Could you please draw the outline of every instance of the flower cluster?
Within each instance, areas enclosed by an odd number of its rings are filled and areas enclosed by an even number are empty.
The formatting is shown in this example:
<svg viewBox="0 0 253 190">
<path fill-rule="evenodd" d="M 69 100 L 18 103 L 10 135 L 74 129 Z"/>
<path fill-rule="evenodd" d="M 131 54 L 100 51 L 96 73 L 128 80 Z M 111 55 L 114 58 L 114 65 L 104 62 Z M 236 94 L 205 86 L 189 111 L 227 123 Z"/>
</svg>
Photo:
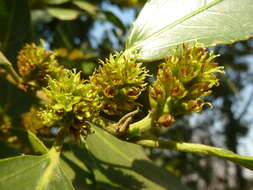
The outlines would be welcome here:
<svg viewBox="0 0 253 190">
<path fill-rule="evenodd" d="M 57 79 L 49 78 L 47 87 L 43 89 L 43 90 L 47 97 L 48 101 L 45 105 L 43 109 L 39 113 L 40 117 L 43 121 L 45 125 L 51 126 L 56 124 L 63 127 L 67 127 L 71 133 L 75 135 L 78 134 L 87 135 L 89 132 L 89 127 L 86 122 L 90 121 L 98 115 L 100 110 L 100 105 L 99 98 L 96 92 L 93 92 L 91 86 L 88 82 L 81 79 L 80 72 L 72 71 L 64 69 L 61 76 Z"/>
<path fill-rule="evenodd" d="M 37 46 L 35 43 L 25 45 L 21 50 L 17 58 L 17 63 L 19 71 L 19 73 L 22 77 L 24 85 L 24 89 L 29 88 L 35 89 L 35 90 L 45 86 L 47 85 L 48 76 L 55 78 L 58 76 L 62 69 L 59 65 L 56 59 L 56 55 L 54 52 L 48 51 L 44 48 L 43 40 L 40 45 L 41 46 Z"/>
<path fill-rule="evenodd" d="M 175 121 L 175 116 L 183 114 L 201 111 L 204 105 L 212 105 L 202 98 L 211 94 L 211 87 L 219 85 L 219 81 L 215 74 L 216 73 L 223 73 L 223 67 L 217 65 L 213 60 L 216 56 L 211 54 L 205 49 L 199 45 L 189 48 L 184 45 L 173 54 L 165 59 L 165 62 L 160 65 L 158 70 L 157 79 L 150 88 L 149 95 L 152 113 L 155 124 L 163 126 L 171 126 Z"/>
<path fill-rule="evenodd" d="M 90 82 L 94 89 L 102 99 L 102 111 L 110 115 L 125 113 L 132 110 L 137 106 L 136 99 L 138 98 L 142 91 L 144 91 L 146 86 L 145 80 L 148 75 L 147 71 L 144 66 L 143 68 L 141 63 L 136 61 L 136 58 L 131 58 L 127 56 L 122 53 L 116 53 L 110 56 L 105 62 L 101 61 L 102 66 L 98 68 L 95 72 L 90 78 Z"/>
<path fill-rule="evenodd" d="M 17 139 L 17 138 L 14 134 L 13 135 L 11 131 L 12 127 L 11 118 L 5 113 L 4 112 L 2 108 L 0 106 L 0 142 L 5 142 L 12 143 L 16 141 Z"/>
</svg>

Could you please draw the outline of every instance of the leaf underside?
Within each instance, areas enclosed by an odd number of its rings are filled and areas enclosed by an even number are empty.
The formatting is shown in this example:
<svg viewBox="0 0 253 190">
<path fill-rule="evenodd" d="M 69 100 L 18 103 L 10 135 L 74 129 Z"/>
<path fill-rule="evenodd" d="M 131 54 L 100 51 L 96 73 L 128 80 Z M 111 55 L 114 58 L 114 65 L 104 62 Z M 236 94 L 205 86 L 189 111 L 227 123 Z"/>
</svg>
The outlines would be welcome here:
<svg viewBox="0 0 253 190">
<path fill-rule="evenodd" d="M 253 0 L 247 0 L 240 1 L 236 0 L 179 0 L 175 1 L 161 0 L 149 0 L 146 4 L 133 24 L 127 39 L 126 46 L 126 50 L 139 50 L 139 59 L 150 61 L 161 59 L 172 52 L 174 48 L 183 43 L 186 43 L 191 45 L 197 42 L 202 44 L 207 47 L 214 46 L 220 44 L 226 44 L 235 42 L 235 41 L 247 39 L 253 36 Z"/>
</svg>

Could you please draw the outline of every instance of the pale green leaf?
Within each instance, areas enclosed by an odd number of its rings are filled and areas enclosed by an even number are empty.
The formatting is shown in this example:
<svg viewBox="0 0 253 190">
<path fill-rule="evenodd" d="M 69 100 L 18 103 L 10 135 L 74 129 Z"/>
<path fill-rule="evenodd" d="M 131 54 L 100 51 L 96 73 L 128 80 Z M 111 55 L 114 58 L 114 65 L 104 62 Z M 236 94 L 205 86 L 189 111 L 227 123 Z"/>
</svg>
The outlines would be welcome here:
<svg viewBox="0 0 253 190">
<path fill-rule="evenodd" d="M 49 4 L 56 5 L 66 3 L 70 1 L 71 0 L 46 0 L 46 3 Z"/>
<path fill-rule="evenodd" d="M 11 65 L 11 64 L 8 60 L 3 54 L 0 50 L 0 65 Z"/>
<path fill-rule="evenodd" d="M 130 143 L 120 140 L 101 129 L 97 127 L 93 126 L 95 133 L 88 136 L 86 141 L 88 149 L 94 157 L 94 162 L 96 163 L 98 172 L 94 171 L 96 179 L 100 183 L 104 182 L 104 184 L 110 182 L 110 186 L 103 187 L 103 189 L 123 189 L 140 190 L 144 189 L 167 190 L 186 190 L 187 188 L 180 183 L 178 179 L 167 171 L 154 165 L 146 156 L 141 146 Z"/>
<path fill-rule="evenodd" d="M 126 48 L 128 50 L 139 50 L 139 59 L 150 61 L 160 59 L 172 52 L 174 48 L 183 43 L 192 44 L 196 42 L 202 43 L 205 47 L 213 46 L 220 44 L 232 43 L 239 40 L 247 39 L 253 35 L 253 0 L 188 0 L 149 0 L 140 13 L 133 25 L 127 39 Z"/>
<path fill-rule="evenodd" d="M 72 4 L 74 4 L 83 10 L 87 12 L 92 15 L 95 15 L 96 14 L 98 10 L 97 7 L 90 3 L 82 0 L 76 0 L 72 2 L 74 3 Z"/>
<path fill-rule="evenodd" d="M 10 158 L 0 160 L 0 189 L 7 190 L 44 190 L 46 189 L 74 190 L 74 188 L 69 180 L 64 173 L 60 165 L 59 158 L 59 153 L 56 152 L 55 149 L 51 149 L 48 153 L 41 156 L 21 156 Z"/>
<path fill-rule="evenodd" d="M 80 14 L 80 12 L 76 10 L 71 9 L 59 8 L 47 8 L 47 12 L 54 17 L 57 18 L 61 20 L 73 20 L 77 18 Z"/>
</svg>

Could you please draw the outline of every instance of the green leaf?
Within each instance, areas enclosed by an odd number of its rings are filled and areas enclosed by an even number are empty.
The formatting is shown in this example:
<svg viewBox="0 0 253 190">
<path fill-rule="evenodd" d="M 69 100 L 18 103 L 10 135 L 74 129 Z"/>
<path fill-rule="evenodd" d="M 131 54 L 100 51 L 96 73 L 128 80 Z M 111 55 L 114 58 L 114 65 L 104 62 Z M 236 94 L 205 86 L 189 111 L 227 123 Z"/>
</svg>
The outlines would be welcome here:
<svg viewBox="0 0 253 190">
<path fill-rule="evenodd" d="M 97 7 L 90 3 L 82 0 L 76 0 L 72 2 L 73 4 L 85 11 L 92 15 L 96 15 L 97 11 L 98 11 Z"/>
<path fill-rule="evenodd" d="M 0 12 L 0 24 L 1 22 L 0 29 L 0 50 L 4 52 L 7 57 L 13 61 L 13 57 L 16 57 L 16 52 L 20 49 L 24 42 L 28 41 L 29 40 L 31 36 L 30 19 L 30 13 L 27 0 L 1 0 L 0 7 L 1 5 Z"/>
<path fill-rule="evenodd" d="M 100 184 L 104 182 L 104 184 L 110 182 L 110 186 L 104 186 L 103 189 L 124 189 L 139 190 L 143 189 L 168 190 L 182 190 L 188 189 L 180 183 L 178 179 L 167 171 L 160 168 L 156 166 L 148 159 L 140 146 L 123 141 L 120 140 L 101 129 L 92 125 L 95 133 L 88 136 L 86 140 L 87 145 L 88 149 L 92 154 L 95 162 L 100 173 L 94 171 L 96 179 Z"/>
<path fill-rule="evenodd" d="M 79 17 L 80 16 L 80 12 L 76 10 L 71 9 L 59 8 L 47 8 L 47 12 L 54 17 L 59 19 L 62 20 L 73 20 Z"/>
<path fill-rule="evenodd" d="M 0 189 L 9 190 L 15 190 L 19 189 L 26 190 L 42 190 L 47 189 L 74 190 L 74 188 L 68 178 L 67 178 L 60 165 L 59 154 L 53 147 L 48 153 L 41 156 L 21 156 L 5 159 L 0 160 Z"/>
<path fill-rule="evenodd" d="M 156 60 L 163 58 L 170 53 L 180 44 L 185 43 L 192 44 L 196 42 L 202 43 L 206 47 L 222 44 L 232 43 L 236 41 L 246 39 L 253 36 L 253 16 L 252 12 L 253 2 L 252 0 L 244 0 L 242 1 L 234 0 L 155 0 L 149 0 L 146 4 L 133 24 L 126 43 L 126 50 L 139 50 L 140 59 L 149 61 Z"/>
<path fill-rule="evenodd" d="M 0 65 L 11 65 L 11 64 L 8 60 L 2 53 L 0 50 Z"/>
<path fill-rule="evenodd" d="M 48 151 L 47 147 L 44 144 L 35 134 L 29 131 L 27 132 L 28 134 L 28 138 L 31 145 L 35 153 L 46 154 Z"/>
<path fill-rule="evenodd" d="M 71 145 L 71 150 L 65 150 L 61 155 L 61 164 L 63 169 L 67 176 L 72 182 L 74 187 L 78 189 L 81 187 L 86 190 L 91 189 L 95 189 L 91 187 L 94 185 L 92 170 L 91 172 L 87 166 L 91 167 L 89 161 L 87 161 L 87 156 L 89 159 L 89 155 L 82 153 L 85 151 L 83 151 L 75 145 Z"/>
<path fill-rule="evenodd" d="M 12 134 L 17 137 L 19 142 L 28 147 L 32 149 L 34 154 L 44 154 L 48 153 L 48 149 L 47 148 L 41 140 L 33 133 L 22 128 L 20 128 L 14 127 L 10 129 L 11 134 Z"/>
<path fill-rule="evenodd" d="M 46 0 L 47 5 L 48 4 L 57 5 L 69 2 L 71 0 Z"/>
<path fill-rule="evenodd" d="M 110 11 L 106 11 L 105 10 L 101 11 L 105 17 L 107 21 L 111 22 L 113 24 L 118 27 L 124 32 L 126 31 L 125 27 L 121 20 L 112 12 Z"/>
</svg>

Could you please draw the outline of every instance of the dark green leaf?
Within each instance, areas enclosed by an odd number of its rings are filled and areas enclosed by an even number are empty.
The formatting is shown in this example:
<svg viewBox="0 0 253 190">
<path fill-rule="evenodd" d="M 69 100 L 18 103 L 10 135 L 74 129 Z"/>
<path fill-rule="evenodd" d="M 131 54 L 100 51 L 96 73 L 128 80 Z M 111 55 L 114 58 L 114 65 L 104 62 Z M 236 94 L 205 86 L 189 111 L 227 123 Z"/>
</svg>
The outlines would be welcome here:
<svg viewBox="0 0 253 190">
<path fill-rule="evenodd" d="M 106 11 L 102 10 L 104 11 L 100 11 L 105 15 L 106 19 L 107 20 L 113 24 L 118 27 L 124 32 L 125 32 L 125 27 L 121 20 L 113 13 L 110 11 Z"/>
<path fill-rule="evenodd" d="M 22 44 L 26 41 L 31 37 L 30 18 L 30 12 L 28 6 L 27 0 L 1 0 L 0 3 L 1 8 L 0 19 L 0 50 L 1 50 L 6 54 L 8 58 L 12 58 L 11 61 L 13 61 L 13 57 L 17 56 L 16 55 L 16 52 L 21 48 Z"/>
<path fill-rule="evenodd" d="M 67 176 L 72 182 L 75 188 L 80 189 L 78 188 L 85 189 L 93 189 L 95 181 L 94 181 L 92 172 L 87 166 L 91 167 L 90 166 L 90 161 L 88 160 L 90 156 L 83 151 L 81 153 L 81 149 L 76 146 L 72 145 L 74 146 L 71 146 L 71 150 L 64 151 L 61 155 L 61 164 L 63 168 L 63 169 Z"/>
<path fill-rule="evenodd" d="M 101 129 L 97 127 L 93 126 L 95 133 L 88 136 L 86 141 L 88 149 L 92 154 L 94 156 L 94 160 L 97 166 L 97 168 L 100 172 L 96 174 L 96 180 L 100 182 L 108 183 L 110 181 L 111 186 L 104 188 L 107 189 L 129 189 L 133 190 L 148 189 L 153 189 L 158 190 L 162 189 L 171 190 L 182 190 L 188 189 L 181 184 L 177 178 L 166 171 L 156 166 L 148 159 L 140 146 L 120 140 Z"/>
</svg>

